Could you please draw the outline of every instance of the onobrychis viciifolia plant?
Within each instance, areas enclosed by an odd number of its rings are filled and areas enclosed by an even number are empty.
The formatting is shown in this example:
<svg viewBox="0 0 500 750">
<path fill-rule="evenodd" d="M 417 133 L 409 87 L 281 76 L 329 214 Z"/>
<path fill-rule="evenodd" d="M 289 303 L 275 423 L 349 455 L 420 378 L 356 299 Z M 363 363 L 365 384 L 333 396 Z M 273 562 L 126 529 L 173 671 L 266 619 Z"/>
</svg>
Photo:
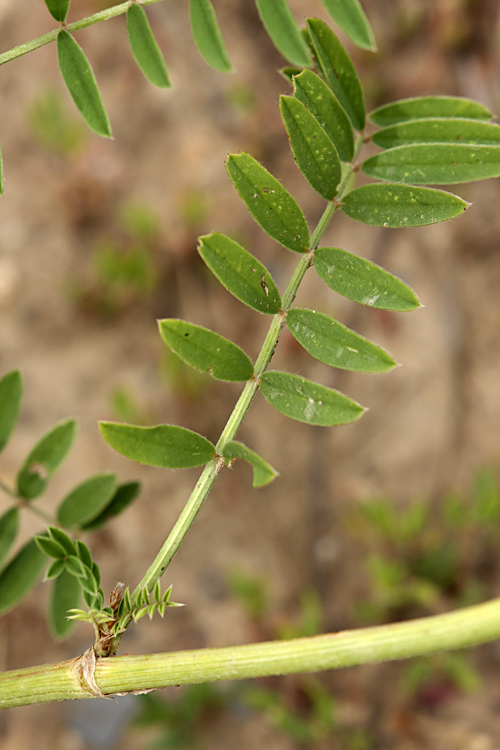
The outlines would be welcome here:
<svg viewBox="0 0 500 750">
<path fill-rule="evenodd" d="M 297 167 L 324 205 L 322 216 L 312 231 L 302 210 L 284 186 L 248 153 L 231 154 L 226 161 L 227 172 L 245 207 L 264 232 L 298 259 L 287 287 L 281 292 L 264 263 L 231 237 L 216 231 L 199 239 L 199 257 L 231 295 L 269 320 L 269 329 L 254 363 L 239 346 L 211 330 L 180 319 L 159 320 L 159 332 L 165 344 L 185 362 L 219 380 L 243 383 L 241 394 L 217 441 L 180 426 L 167 424 L 145 427 L 103 421 L 99 426 L 104 440 L 123 456 L 145 465 L 166 468 L 204 467 L 194 489 L 160 551 L 133 591 L 120 582 L 107 601 L 100 586 L 100 573 L 87 545 L 74 536 L 98 528 L 133 502 L 139 490 L 137 483 L 118 484 L 117 476 L 104 473 L 83 482 L 63 499 L 52 519 L 34 504 L 70 449 L 76 428 L 72 419 L 56 426 L 37 443 L 21 467 L 15 488 L 3 485 L 13 504 L 0 519 L 0 556 L 5 564 L 0 574 L 0 610 L 5 612 L 17 604 L 36 583 L 51 559 L 44 577 L 53 584 L 49 618 L 55 635 L 65 635 L 77 619 L 93 624 L 96 640 L 83 656 L 70 661 L 0 674 L 0 706 L 7 706 L 148 690 L 170 685 L 335 668 L 474 645 L 500 636 L 500 600 L 421 620 L 286 641 L 188 652 L 107 658 L 116 654 L 123 632 L 144 616 L 164 615 L 170 605 L 171 586 L 163 595 L 159 583 L 221 471 L 239 458 L 253 465 L 253 486 L 262 487 L 274 479 L 277 473 L 258 452 L 235 438 L 257 392 L 284 416 L 324 428 L 350 423 L 362 416 L 365 408 L 346 395 L 301 376 L 269 368 L 284 327 L 311 356 L 332 367 L 363 373 L 386 373 L 397 364 L 388 352 L 320 311 L 294 306 L 295 295 L 306 273 L 314 273 L 335 292 L 361 305 L 404 313 L 420 307 L 415 292 L 388 271 L 342 248 L 320 244 L 337 212 L 368 225 L 395 229 L 424 226 L 459 217 L 469 206 L 462 198 L 437 187 L 500 176 L 500 129 L 485 106 L 469 99 L 441 96 L 406 99 L 384 105 L 366 115 L 362 86 L 346 49 L 326 22 L 312 17 L 300 31 L 285 0 L 255 0 L 266 31 L 291 65 L 281 71 L 294 90 L 280 98 L 280 111 Z M 55 40 L 61 73 L 79 111 L 94 132 L 108 137 L 112 130 L 92 70 L 72 32 L 125 12 L 131 51 L 149 81 L 161 87 L 170 87 L 170 77 L 143 8 L 156 0 L 121 3 L 81 21 L 66 23 L 70 0 L 45 0 L 60 28 L 0 56 L 1 63 Z M 207 61 L 220 72 L 232 69 L 210 0 L 190 0 L 189 9 L 194 41 Z M 323 0 L 326 10 L 356 45 L 375 51 L 373 35 L 358 0 Z M 0 382 L 0 447 L 5 445 L 15 425 L 21 404 L 21 377 L 12 371 Z M 23 508 L 39 514 L 47 526 L 8 560 Z M 367 158 L 362 150 L 367 141 L 381 149 Z M 359 173 L 373 179 L 355 187 Z"/>
</svg>

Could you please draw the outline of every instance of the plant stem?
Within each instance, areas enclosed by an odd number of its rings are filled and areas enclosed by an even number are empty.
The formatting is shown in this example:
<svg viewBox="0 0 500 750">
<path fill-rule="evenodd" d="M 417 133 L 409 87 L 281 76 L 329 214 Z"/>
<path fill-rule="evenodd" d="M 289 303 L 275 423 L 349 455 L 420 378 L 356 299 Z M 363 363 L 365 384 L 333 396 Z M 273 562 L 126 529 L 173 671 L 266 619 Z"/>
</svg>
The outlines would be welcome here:
<svg viewBox="0 0 500 750">
<path fill-rule="evenodd" d="M 498 639 L 500 635 L 500 598 L 489 602 L 448 613 L 410 621 L 285 641 L 257 643 L 248 645 L 135 656 L 124 656 L 97 660 L 95 680 L 98 687 L 105 695 L 161 688 L 171 685 L 189 684 L 336 669 L 371 663 L 426 655 L 437 651 L 467 648 Z M 0 674 L 0 707 L 4 708 L 45 702 L 94 697 L 82 684 L 80 659 L 7 672 Z"/>
<path fill-rule="evenodd" d="M 61 28 L 65 28 L 68 32 L 72 33 L 102 21 L 108 20 L 126 12 L 131 4 L 130 0 L 126 2 L 116 5 L 75 22 L 68 24 L 62 24 L 58 28 L 31 41 L 20 45 L 4 53 L 0 54 L 0 65 L 4 64 L 12 60 L 52 42 L 56 40 L 58 34 Z M 147 5 L 162 1 L 160 0 L 139 0 L 138 4 L 143 5 Z"/>
</svg>

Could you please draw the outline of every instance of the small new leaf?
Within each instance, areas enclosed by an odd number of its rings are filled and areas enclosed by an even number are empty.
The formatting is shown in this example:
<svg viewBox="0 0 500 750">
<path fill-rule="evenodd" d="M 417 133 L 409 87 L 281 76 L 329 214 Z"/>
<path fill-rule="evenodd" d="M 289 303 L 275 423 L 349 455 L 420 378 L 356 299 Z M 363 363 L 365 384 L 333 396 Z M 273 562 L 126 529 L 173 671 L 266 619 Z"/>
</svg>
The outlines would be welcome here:
<svg viewBox="0 0 500 750">
<path fill-rule="evenodd" d="M 8 373 L 0 380 L 0 452 L 5 447 L 18 420 L 22 399 L 23 386 L 20 372 L 16 370 Z"/>
<path fill-rule="evenodd" d="M 65 569 L 65 563 L 63 558 L 60 558 L 53 561 L 50 565 L 46 572 L 43 580 L 45 581 L 52 580 L 58 577 Z"/>
<path fill-rule="evenodd" d="M 80 579 L 87 579 L 91 576 L 91 572 L 79 558 L 75 556 L 71 555 L 65 558 L 65 569 L 72 575 Z M 94 592 L 97 589 L 94 585 L 91 590 Z"/>
<path fill-rule="evenodd" d="M 170 88 L 171 84 L 163 56 L 152 31 L 144 9 L 136 3 L 132 3 L 128 9 L 126 19 L 128 36 L 131 49 L 136 62 L 144 75 L 153 85 L 164 88 Z"/>
<path fill-rule="evenodd" d="M 77 556 L 82 562 L 86 567 L 92 570 L 93 564 L 94 564 L 92 558 L 90 551 L 86 544 L 80 540 L 76 541 L 77 552 Z"/>
<path fill-rule="evenodd" d="M 39 550 L 47 556 L 56 559 L 64 558 L 66 555 L 66 551 L 60 544 L 49 537 L 44 535 L 36 535 L 34 538 Z"/>
<path fill-rule="evenodd" d="M 70 537 L 61 529 L 57 527 L 50 526 L 46 528 L 49 535 L 52 539 L 60 544 L 64 549 L 66 555 L 71 555 L 78 556 L 78 553 L 76 545 Z"/>
<path fill-rule="evenodd" d="M 286 0 L 256 0 L 257 9 L 266 31 L 276 47 L 289 62 L 296 66 L 304 67 L 312 64 L 310 53 Z"/>
<path fill-rule="evenodd" d="M 372 29 L 360 3 L 358 0 L 322 0 L 323 4 L 330 15 L 337 24 L 354 43 L 361 48 L 376 52 L 377 48 Z"/>
<path fill-rule="evenodd" d="M 20 496 L 28 500 L 34 499 L 43 493 L 51 476 L 56 472 L 71 448 L 76 432 L 76 420 L 67 420 L 57 425 L 44 436 L 35 446 L 28 456 L 20 470 L 17 479 L 17 491 Z"/>
<path fill-rule="evenodd" d="M 226 47 L 219 28 L 213 6 L 210 0 L 190 0 L 189 4 L 191 28 L 194 40 L 197 47 L 201 54 L 209 65 L 219 72 L 231 72 L 233 67 L 229 58 Z"/>
<path fill-rule="evenodd" d="M 263 487 L 269 484 L 278 476 L 278 472 L 260 456 L 242 443 L 238 441 L 230 441 L 223 447 L 222 454 L 226 461 L 228 467 L 232 461 L 236 459 L 241 459 L 251 464 L 253 468 L 253 487 Z"/>
<path fill-rule="evenodd" d="M 427 118 L 457 118 L 469 118 L 481 120 L 491 120 L 492 114 L 486 107 L 475 101 L 466 98 L 445 96 L 408 98 L 384 105 L 371 112 L 369 118 L 372 123 L 380 127 L 384 127 L 406 121 Z"/>
</svg>

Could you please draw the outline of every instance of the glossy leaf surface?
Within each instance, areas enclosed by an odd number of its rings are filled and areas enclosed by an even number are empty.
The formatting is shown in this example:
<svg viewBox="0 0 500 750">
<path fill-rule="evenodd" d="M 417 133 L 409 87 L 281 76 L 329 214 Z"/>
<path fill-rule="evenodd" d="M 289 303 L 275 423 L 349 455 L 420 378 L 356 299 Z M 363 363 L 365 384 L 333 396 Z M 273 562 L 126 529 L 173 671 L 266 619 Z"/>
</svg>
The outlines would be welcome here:
<svg viewBox="0 0 500 750">
<path fill-rule="evenodd" d="M 359 47 L 373 51 L 378 51 L 372 29 L 360 3 L 359 0 L 322 0 L 323 4 L 330 15 L 337 24 L 351 40 Z"/>
<path fill-rule="evenodd" d="M 410 311 L 420 306 L 419 300 L 411 288 L 398 278 L 379 266 L 369 261 L 339 248 L 325 247 L 317 250 L 314 257 L 314 267 L 320 277 L 328 286 L 339 294 L 354 301 L 374 308 L 397 311 Z"/>
<path fill-rule="evenodd" d="M 320 361 L 333 367 L 353 371 L 371 373 L 387 372 L 395 367 L 396 363 L 388 352 L 343 325 L 327 315 L 306 309 L 294 308 L 288 311 L 286 320 L 288 328 L 296 340 L 314 357 Z"/>
<path fill-rule="evenodd" d="M 165 88 L 172 87 L 165 63 L 164 58 L 152 31 L 144 9 L 136 3 L 132 3 L 127 11 L 126 19 L 129 42 L 134 58 L 145 77 L 153 84 L 159 87 Z"/>
<path fill-rule="evenodd" d="M 331 426 L 349 423 L 359 418 L 365 410 L 362 406 L 337 391 L 330 389 L 299 376 L 283 372 L 269 371 L 262 376 L 260 386 L 262 393 L 268 402 L 283 414 L 299 421 L 314 425 L 325 426 Z"/>
<path fill-rule="evenodd" d="M 490 122 L 464 118 L 428 118 L 399 123 L 382 129 L 372 135 L 371 141 L 382 148 L 387 149 L 414 143 L 442 143 L 492 145 L 500 145 L 500 126 Z"/>
<path fill-rule="evenodd" d="M 222 453 L 227 465 L 234 459 L 241 459 L 251 464 L 253 468 L 253 487 L 262 487 L 267 485 L 273 481 L 278 474 L 263 458 L 239 441 L 230 441 L 224 447 Z"/>
<path fill-rule="evenodd" d="M 339 156 L 332 141 L 313 114 L 296 98 L 289 96 L 280 96 L 280 111 L 290 142 L 293 155 L 299 169 L 316 192 L 328 201 L 334 200 L 341 177 L 341 169 Z"/>
<path fill-rule="evenodd" d="M 289 62 L 297 66 L 307 66 L 312 64 L 311 58 L 308 47 L 304 40 L 288 4 L 287 0 L 256 0 L 256 5 L 263 24 L 269 36 L 276 47 Z"/>
<path fill-rule="evenodd" d="M 465 211 L 469 204 L 456 196 L 441 190 L 389 183 L 368 184 L 354 190 L 345 197 L 342 204 L 342 209 L 345 214 L 356 220 L 369 225 L 397 228 L 415 226 L 422 226 L 444 221 L 458 216 Z"/>
<path fill-rule="evenodd" d="M 215 448 L 212 443 L 199 434 L 185 428 L 173 425 L 160 425 L 153 427 L 142 427 L 110 422 L 100 422 L 100 431 L 105 441 L 115 450 L 124 456 L 142 464 L 162 468 L 184 468 L 200 466 L 214 458 Z"/>
<path fill-rule="evenodd" d="M 500 145 L 492 146 L 457 144 L 413 144 L 386 150 L 371 157 L 362 164 L 362 171 L 377 179 L 399 182 L 409 184 L 455 184 L 492 178 L 500 176 Z"/>
<path fill-rule="evenodd" d="M 83 525 L 93 520 L 109 503 L 116 489 L 117 483 L 117 477 L 113 474 L 102 474 L 90 478 L 77 486 L 62 501 L 57 511 L 57 518 L 60 525 L 69 528 Z"/>
<path fill-rule="evenodd" d="M 66 30 L 61 30 L 57 37 L 57 50 L 59 66 L 62 76 L 77 108 L 89 127 L 100 136 L 111 137 L 111 129 L 108 117 L 102 101 L 94 74 L 84 52 L 72 36 Z"/>
<path fill-rule="evenodd" d="M 281 298 L 275 283 L 265 266 L 261 263 L 243 247 L 228 237 L 218 232 L 200 237 L 199 253 L 209 268 L 228 291 L 245 304 L 261 313 L 270 314 L 277 314 L 281 308 Z"/>
<path fill-rule="evenodd" d="M 348 162 L 352 159 L 354 151 L 354 137 L 351 123 L 346 113 L 326 83 L 317 75 L 309 70 L 305 70 L 293 78 L 294 88 L 294 96 L 305 105 L 314 116 L 333 142 L 341 160 Z"/>
<path fill-rule="evenodd" d="M 73 443 L 76 433 L 76 420 L 66 420 L 53 428 L 37 443 L 26 459 L 17 477 L 17 490 L 20 496 L 28 500 L 34 499 L 43 493 L 50 478 L 57 470 L 67 455 Z"/>
<path fill-rule="evenodd" d="M 22 378 L 19 371 L 11 371 L 4 376 L 0 381 L 0 451 L 4 448 L 8 441 L 17 422 L 21 406 L 23 390 Z"/>
<path fill-rule="evenodd" d="M 45 0 L 46 5 L 50 13 L 55 20 L 61 23 L 65 21 L 67 16 L 70 4 L 70 0 Z"/>
<path fill-rule="evenodd" d="M 235 187 L 251 214 L 264 231 L 279 243 L 293 251 L 301 253 L 308 249 L 309 241 L 309 232 L 305 218 L 298 204 L 279 182 L 258 162 L 250 154 L 242 153 L 238 155 L 231 154 L 226 161 L 227 171 Z"/>
<path fill-rule="evenodd" d="M 307 27 L 314 49 L 319 68 L 330 87 L 349 117 L 354 128 L 360 132 L 365 128 L 365 111 L 364 98 L 361 84 L 355 69 L 346 51 L 334 33 L 327 24 L 318 19 L 308 19 Z"/>
<path fill-rule="evenodd" d="M 213 6 L 211 0 L 190 0 L 189 4 L 191 28 L 194 40 L 197 47 L 201 54 L 209 65 L 219 72 L 231 72 L 233 68 L 218 24 Z"/>
<path fill-rule="evenodd" d="M 69 610 L 76 608 L 80 605 L 81 593 L 81 587 L 78 579 L 71 575 L 64 569 L 53 583 L 52 587 L 49 610 L 49 623 L 52 634 L 58 638 L 62 638 L 67 637 L 74 628 L 76 621 L 68 619 Z"/>
<path fill-rule="evenodd" d="M 130 482 L 122 484 L 118 487 L 110 502 L 100 514 L 88 523 L 82 525 L 81 529 L 87 531 L 97 529 L 104 525 L 106 521 L 121 514 L 137 497 L 140 491 L 140 484 L 137 482 Z"/>
<path fill-rule="evenodd" d="M 17 535 L 19 524 L 19 520 L 20 512 L 18 507 L 12 507 L 0 516 L 0 566 L 2 566 L 9 553 Z"/>
<path fill-rule="evenodd" d="M 235 382 L 248 380 L 252 377 L 254 369 L 251 361 L 244 351 L 227 339 L 208 329 L 177 319 L 165 319 L 159 321 L 159 331 L 166 345 L 183 360 L 193 367 L 203 372 L 209 372 L 216 379 Z"/>
<path fill-rule="evenodd" d="M 492 119 L 492 114 L 486 107 L 475 101 L 466 98 L 445 96 L 432 96 L 430 97 L 420 97 L 403 99 L 381 106 L 370 113 L 369 118 L 373 124 L 384 127 L 409 120 L 428 118 L 452 118 L 456 117 L 488 120 Z"/>
<path fill-rule="evenodd" d="M 0 573 L 0 615 L 8 612 L 20 602 L 34 587 L 40 579 L 47 560 L 46 556 L 39 550 L 34 540 L 32 539 L 25 544 Z"/>
</svg>

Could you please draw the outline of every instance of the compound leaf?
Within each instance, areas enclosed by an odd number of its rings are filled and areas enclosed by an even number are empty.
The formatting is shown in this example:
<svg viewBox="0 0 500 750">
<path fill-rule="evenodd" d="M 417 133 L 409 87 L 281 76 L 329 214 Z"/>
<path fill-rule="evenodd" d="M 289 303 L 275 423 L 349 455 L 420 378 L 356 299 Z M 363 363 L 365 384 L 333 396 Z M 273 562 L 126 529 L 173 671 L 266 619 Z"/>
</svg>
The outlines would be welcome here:
<svg viewBox="0 0 500 750">
<path fill-rule="evenodd" d="M 251 214 L 264 231 L 279 243 L 293 251 L 301 253 L 308 249 L 309 241 L 309 232 L 305 218 L 298 204 L 279 182 L 260 164 L 253 157 L 246 153 L 236 155 L 231 153 L 226 162 L 226 168 L 235 187 Z"/>
<path fill-rule="evenodd" d="M 322 0 L 323 4 L 330 15 L 337 24 L 352 41 L 361 48 L 376 52 L 377 48 L 372 29 L 360 3 L 359 0 Z"/>
<path fill-rule="evenodd" d="M 316 192 L 328 201 L 332 201 L 337 193 L 338 185 L 341 179 L 341 167 L 338 153 L 331 139 L 311 112 L 296 98 L 289 96 L 280 96 L 280 109 L 282 118 L 286 128 L 294 158 L 299 169 Z"/>
<path fill-rule="evenodd" d="M 165 319 L 158 322 L 160 333 L 167 346 L 183 360 L 193 367 L 203 372 L 209 371 L 214 378 L 227 381 L 247 381 L 252 377 L 254 370 L 252 362 L 242 349 L 222 336 L 205 328 L 177 319 Z"/>
<path fill-rule="evenodd" d="M 75 577 L 71 575 L 64 569 L 52 584 L 52 588 L 49 609 L 49 623 L 52 634 L 57 638 L 65 638 L 70 634 L 76 624 L 75 620 L 68 619 L 69 610 L 79 607 L 81 596 L 81 588 L 79 580 Z"/>
<path fill-rule="evenodd" d="M 410 120 L 429 118 L 453 118 L 457 117 L 484 120 L 491 120 L 492 114 L 486 107 L 475 101 L 460 97 L 440 96 L 429 96 L 403 99 L 381 106 L 370 113 L 369 118 L 372 123 L 378 126 L 383 127 Z"/>
<path fill-rule="evenodd" d="M 294 419 L 314 425 L 323 426 L 331 426 L 349 423 L 359 418 L 365 410 L 362 406 L 337 391 L 326 387 L 296 375 L 274 371 L 268 371 L 262 376 L 260 386 L 262 392 L 267 401 L 281 413 Z"/>
<path fill-rule="evenodd" d="M 226 289 L 246 305 L 262 313 L 269 314 L 277 314 L 281 308 L 281 300 L 279 292 L 273 279 L 263 264 L 262 264 L 244 248 L 233 240 L 218 232 L 200 238 L 199 252 L 206 264 Z"/>
<path fill-rule="evenodd" d="M 118 487 L 110 502 L 100 514 L 91 521 L 81 526 L 82 530 L 88 531 L 97 529 L 103 525 L 107 520 L 120 514 L 136 499 L 140 491 L 140 483 L 136 482 L 130 482 L 122 484 Z"/>
<path fill-rule="evenodd" d="M 398 278 L 379 266 L 365 259 L 338 248 L 326 247 L 317 250 L 314 257 L 314 266 L 319 276 L 328 286 L 339 294 L 354 301 L 374 308 L 397 311 L 408 311 L 420 307 L 419 300 L 411 288 Z"/>
<path fill-rule="evenodd" d="M 47 531 L 49 535 L 53 540 L 57 542 L 63 547 L 65 551 L 65 555 L 73 555 L 78 556 L 77 548 L 75 543 L 68 534 L 61 529 L 57 527 L 52 526 L 48 526 Z"/>
<path fill-rule="evenodd" d="M 47 556 L 56 559 L 60 559 L 66 557 L 66 550 L 57 542 L 48 536 L 40 534 L 34 537 L 36 543 L 41 552 L 42 552 Z"/>
<path fill-rule="evenodd" d="M 200 466 L 214 458 L 215 448 L 212 443 L 199 434 L 185 428 L 173 425 L 160 425 L 153 427 L 142 427 L 110 422 L 100 422 L 100 431 L 105 441 L 116 451 L 126 457 L 143 464 L 160 468 L 184 468 Z"/>
<path fill-rule="evenodd" d="M 58 22 L 63 23 L 66 19 L 68 12 L 70 4 L 70 0 L 45 0 L 48 9 L 53 18 Z"/>
<path fill-rule="evenodd" d="M 39 549 L 35 541 L 31 539 L 25 544 L 0 573 L 0 614 L 4 614 L 16 606 L 34 587 L 41 577 L 47 558 Z"/>
<path fill-rule="evenodd" d="M 348 194 L 343 200 L 342 209 L 345 214 L 356 220 L 369 225 L 396 228 L 427 225 L 447 220 L 458 216 L 468 208 L 469 204 L 455 195 L 439 190 L 392 183 L 380 183 L 361 186 Z"/>
<path fill-rule="evenodd" d="M 20 511 L 18 507 L 12 507 L 5 512 L 0 518 L 0 567 L 7 557 L 18 533 Z"/>
<path fill-rule="evenodd" d="M 273 481 L 279 473 L 260 456 L 242 443 L 238 441 L 230 441 L 223 447 L 222 454 L 226 461 L 227 466 L 235 459 L 241 459 L 251 464 L 253 468 L 253 487 L 262 487 L 267 485 Z"/>
<path fill-rule="evenodd" d="M 357 372 L 376 373 L 386 372 L 394 368 L 397 364 L 388 352 L 333 319 L 327 315 L 306 309 L 294 308 L 288 311 L 286 320 L 288 328 L 296 340 L 314 357 L 320 361 L 333 367 Z"/>
<path fill-rule="evenodd" d="M 43 580 L 45 581 L 52 580 L 58 577 L 65 569 L 65 563 L 64 558 L 56 558 L 50 565 L 46 572 Z"/>
<path fill-rule="evenodd" d="M 83 525 L 94 519 L 107 506 L 115 492 L 117 484 L 117 478 L 115 474 L 102 474 L 93 477 L 81 483 L 66 496 L 58 507 L 57 514 L 58 522 L 63 526 L 69 528 Z"/>
<path fill-rule="evenodd" d="M 77 108 L 89 127 L 97 134 L 106 137 L 111 137 L 111 130 L 108 116 L 104 107 L 92 69 L 83 51 L 71 34 L 62 29 L 57 35 L 57 48 L 59 67 L 63 78 Z"/>
<path fill-rule="evenodd" d="M 365 128 L 365 108 L 363 92 L 357 73 L 348 54 L 334 33 L 327 24 L 318 19 L 309 19 L 306 24 L 311 39 L 318 65 L 323 76 L 349 117 L 354 128 L 360 132 Z"/>
<path fill-rule="evenodd" d="M 220 31 L 213 6 L 210 0 L 190 0 L 189 4 L 191 29 L 196 46 L 208 64 L 216 70 L 220 72 L 231 72 L 233 68 L 228 55 L 227 50 Z"/>
<path fill-rule="evenodd" d="M 20 372 L 16 370 L 8 373 L 0 379 L 0 451 L 5 447 L 17 422 L 21 406 L 23 389 L 22 379 Z"/>
<path fill-rule="evenodd" d="M 151 29 L 146 13 L 140 5 L 132 3 L 127 11 L 126 19 L 129 42 L 135 60 L 145 77 L 154 85 L 164 88 L 172 87 L 162 53 Z"/>
<path fill-rule="evenodd" d="M 345 111 L 324 81 L 317 75 L 309 70 L 305 70 L 293 77 L 294 89 L 294 96 L 305 105 L 314 116 L 333 142 L 341 160 L 348 162 L 352 159 L 354 151 L 354 137 L 351 123 Z"/>
<path fill-rule="evenodd" d="M 71 419 L 60 423 L 51 430 L 37 443 L 28 456 L 20 470 L 17 479 L 17 491 L 20 496 L 28 500 L 34 499 L 43 493 L 50 478 L 57 470 L 70 450 L 76 434 L 76 421 Z"/>
<path fill-rule="evenodd" d="M 263 24 L 269 36 L 280 53 L 291 63 L 296 66 L 307 66 L 312 64 L 311 58 L 308 47 L 293 16 L 289 6 L 286 0 L 256 0 L 257 9 Z"/>
<path fill-rule="evenodd" d="M 435 117 L 398 123 L 381 129 L 371 136 L 371 141 L 382 148 L 386 149 L 416 143 L 443 143 L 489 145 L 500 145 L 500 125 L 476 119 Z"/>
</svg>

